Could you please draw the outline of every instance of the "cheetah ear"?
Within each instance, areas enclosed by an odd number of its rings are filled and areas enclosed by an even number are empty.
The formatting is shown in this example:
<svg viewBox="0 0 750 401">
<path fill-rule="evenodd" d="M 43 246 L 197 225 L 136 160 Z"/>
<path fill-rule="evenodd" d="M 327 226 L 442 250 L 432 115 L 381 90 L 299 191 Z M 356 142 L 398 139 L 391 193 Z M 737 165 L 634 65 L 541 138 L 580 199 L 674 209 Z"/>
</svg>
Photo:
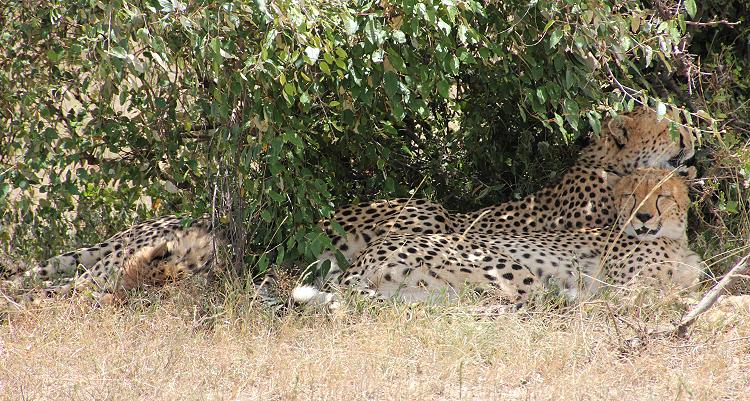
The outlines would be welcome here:
<svg viewBox="0 0 750 401">
<path fill-rule="evenodd" d="M 610 135 L 619 147 L 623 147 L 627 142 L 628 132 L 626 128 L 626 122 L 630 121 L 631 117 L 620 115 L 615 117 L 611 117 L 607 123 Z"/>
<path fill-rule="evenodd" d="M 685 180 L 689 181 L 694 180 L 697 176 L 697 170 L 695 166 L 683 166 L 677 169 L 677 173 L 678 175 L 683 177 Z"/>
</svg>

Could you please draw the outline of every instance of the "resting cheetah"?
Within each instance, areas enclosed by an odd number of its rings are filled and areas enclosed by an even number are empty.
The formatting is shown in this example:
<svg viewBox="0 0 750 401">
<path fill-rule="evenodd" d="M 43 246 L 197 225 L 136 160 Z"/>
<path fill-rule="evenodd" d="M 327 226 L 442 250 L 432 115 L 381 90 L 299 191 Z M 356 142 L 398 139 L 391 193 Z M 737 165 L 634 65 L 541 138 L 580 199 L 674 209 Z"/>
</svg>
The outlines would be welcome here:
<svg viewBox="0 0 750 401">
<path fill-rule="evenodd" d="M 147 285 L 162 285 L 166 280 L 179 278 L 192 274 L 205 273 L 209 268 L 213 259 L 213 245 L 214 237 L 211 231 L 210 222 L 207 216 L 194 220 L 188 226 L 183 225 L 183 218 L 175 216 L 166 216 L 144 222 L 117 234 L 101 243 L 52 258 L 27 272 L 27 276 L 44 280 L 53 280 L 62 276 L 64 285 L 48 287 L 49 291 L 54 293 L 65 292 L 71 288 L 81 289 L 86 288 L 104 292 L 115 292 Z"/>
<path fill-rule="evenodd" d="M 632 113 L 607 120 L 598 139 L 583 150 L 580 157 L 558 184 L 521 199 L 463 214 L 451 215 L 441 205 L 420 199 L 416 200 L 403 199 L 383 200 L 341 207 L 329 219 L 322 222 L 322 227 L 346 262 L 350 263 L 376 239 L 386 234 L 481 233 L 511 232 L 515 233 L 593 227 L 603 227 L 612 225 L 617 214 L 611 194 L 613 178 L 630 173 L 638 168 L 653 167 L 675 168 L 694 155 L 694 140 L 690 130 L 679 128 L 679 141 L 671 140 L 668 120 L 657 121 L 656 113 L 645 107 Z M 329 277 L 318 281 L 319 284 L 342 273 L 334 252 L 326 251 L 319 257 L 318 268 L 322 267 L 325 261 L 330 261 Z M 337 223 L 343 230 L 335 229 Z"/>
<path fill-rule="evenodd" d="M 421 234 L 404 234 L 384 236 L 367 249 L 341 278 L 341 283 L 379 298 L 396 297 L 412 301 L 422 300 L 439 292 L 455 293 L 467 285 L 492 290 L 511 301 L 523 300 L 531 290 L 551 281 L 555 282 L 573 299 L 589 295 L 607 281 L 623 286 L 637 277 L 652 277 L 673 283 L 682 288 L 690 288 L 696 285 L 703 266 L 700 257 L 688 247 L 686 231 L 689 200 L 685 181 L 667 169 L 640 169 L 618 181 L 614 189 L 615 204 L 620 212 L 617 229 L 587 228 L 552 232 L 514 233 Z M 335 297 L 310 287 L 298 287 L 292 294 L 297 302 L 329 302 Z M 695 170 L 691 168 L 689 173 L 693 179 Z"/>
</svg>

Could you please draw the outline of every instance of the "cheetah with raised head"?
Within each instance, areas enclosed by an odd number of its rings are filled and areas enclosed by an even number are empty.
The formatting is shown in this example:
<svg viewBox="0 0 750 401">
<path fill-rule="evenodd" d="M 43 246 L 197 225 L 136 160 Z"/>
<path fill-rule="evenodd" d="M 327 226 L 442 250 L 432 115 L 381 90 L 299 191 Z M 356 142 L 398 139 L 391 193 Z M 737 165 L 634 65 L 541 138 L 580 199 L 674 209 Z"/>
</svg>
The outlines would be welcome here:
<svg viewBox="0 0 750 401">
<path fill-rule="evenodd" d="M 549 232 L 535 232 L 520 234 L 510 232 L 424 235 L 404 234 L 384 236 L 367 249 L 341 278 L 341 284 L 378 298 L 398 298 L 416 302 L 438 294 L 460 292 L 465 286 L 492 290 L 510 301 L 523 300 L 534 289 L 553 281 L 572 299 L 588 296 L 607 282 L 617 285 L 625 285 L 638 277 L 651 277 L 674 284 L 682 289 L 696 286 L 704 266 L 699 256 L 689 248 L 686 233 L 689 198 L 685 180 L 666 169 L 641 169 L 617 181 L 613 192 L 616 206 L 620 213 L 615 229 L 587 228 Z M 293 291 L 293 298 L 300 303 L 324 303 L 334 301 L 337 296 L 303 285 Z M 695 170 L 688 169 L 689 179 L 694 177 Z"/>
<path fill-rule="evenodd" d="M 612 178 L 630 173 L 639 168 L 653 167 L 676 168 L 694 156 L 694 139 L 692 133 L 683 127 L 678 128 L 679 139 L 671 139 L 668 120 L 657 121 L 656 113 L 648 108 L 641 108 L 634 112 L 606 120 L 599 137 L 583 150 L 578 160 L 562 178 L 559 183 L 519 200 L 489 207 L 470 213 L 451 215 L 440 204 L 420 199 L 415 200 L 405 199 L 383 200 L 341 207 L 329 218 L 320 224 L 346 262 L 350 263 L 366 248 L 379 238 L 387 234 L 478 233 L 512 232 L 516 233 L 589 227 L 603 227 L 612 225 L 617 214 L 612 197 Z M 337 276 L 342 272 L 334 251 L 326 251 L 319 257 L 318 268 L 330 260 L 329 275 L 318 280 L 318 285 Z"/>
<path fill-rule="evenodd" d="M 624 176 L 640 168 L 678 168 L 686 161 L 692 158 L 695 152 L 693 135 L 688 129 L 678 128 L 679 140 L 672 140 L 669 131 L 669 120 L 657 121 L 656 113 L 650 109 L 642 108 L 634 112 L 608 120 L 598 141 L 585 148 L 576 162 L 556 185 L 542 190 L 523 199 L 485 208 L 472 212 L 453 216 L 458 231 L 463 233 L 468 231 L 491 234 L 497 231 L 518 233 L 590 227 L 591 228 L 611 226 L 618 214 L 612 198 L 612 176 Z"/>
</svg>

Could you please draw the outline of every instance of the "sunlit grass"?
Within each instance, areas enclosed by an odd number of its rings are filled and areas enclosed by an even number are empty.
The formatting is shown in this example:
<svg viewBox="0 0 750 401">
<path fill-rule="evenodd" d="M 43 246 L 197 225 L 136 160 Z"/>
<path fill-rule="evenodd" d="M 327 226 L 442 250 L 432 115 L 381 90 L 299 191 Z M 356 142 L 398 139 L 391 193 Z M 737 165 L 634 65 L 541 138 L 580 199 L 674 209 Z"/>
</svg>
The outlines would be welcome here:
<svg viewBox="0 0 750 401">
<path fill-rule="evenodd" d="M 665 337 L 646 340 L 642 346 L 628 347 L 629 339 L 673 322 L 685 308 L 676 298 L 648 291 L 624 297 L 614 295 L 573 307 L 535 308 L 488 317 L 480 313 L 482 306 L 475 298 L 445 304 L 412 306 L 395 303 L 354 300 L 336 312 L 292 311 L 280 316 L 259 304 L 252 291 L 185 286 L 158 294 L 138 294 L 125 306 L 94 307 L 84 299 L 50 301 L 5 313 L 0 328 L 0 397 L 4 399 L 303 399 L 512 399 L 553 400 L 566 399 L 711 400 L 744 398 L 750 385 L 750 316 L 748 309 L 727 307 L 725 314 L 699 321 L 688 340 Z"/>
</svg>

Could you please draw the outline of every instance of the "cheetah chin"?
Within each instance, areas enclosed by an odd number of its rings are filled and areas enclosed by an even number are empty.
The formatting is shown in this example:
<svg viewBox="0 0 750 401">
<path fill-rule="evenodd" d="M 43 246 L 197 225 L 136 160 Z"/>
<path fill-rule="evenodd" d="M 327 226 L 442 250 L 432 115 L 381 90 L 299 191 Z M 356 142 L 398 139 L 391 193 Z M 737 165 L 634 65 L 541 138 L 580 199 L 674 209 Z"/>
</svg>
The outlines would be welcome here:
<svg viewBox="0 0 750 401">
<path fill-rule="evenodd" d="M 657 227 L 652 229 L 647 228 L 649 227 L 643 226 L 641 227 L 636 229 L 631 223 L 631 227 L 632 227 L 634 232 L 639 236 L 652 235 L 656 235 L 660 232 L 662 228 L 662 224 L 660 222 Z"/>
</svg>

